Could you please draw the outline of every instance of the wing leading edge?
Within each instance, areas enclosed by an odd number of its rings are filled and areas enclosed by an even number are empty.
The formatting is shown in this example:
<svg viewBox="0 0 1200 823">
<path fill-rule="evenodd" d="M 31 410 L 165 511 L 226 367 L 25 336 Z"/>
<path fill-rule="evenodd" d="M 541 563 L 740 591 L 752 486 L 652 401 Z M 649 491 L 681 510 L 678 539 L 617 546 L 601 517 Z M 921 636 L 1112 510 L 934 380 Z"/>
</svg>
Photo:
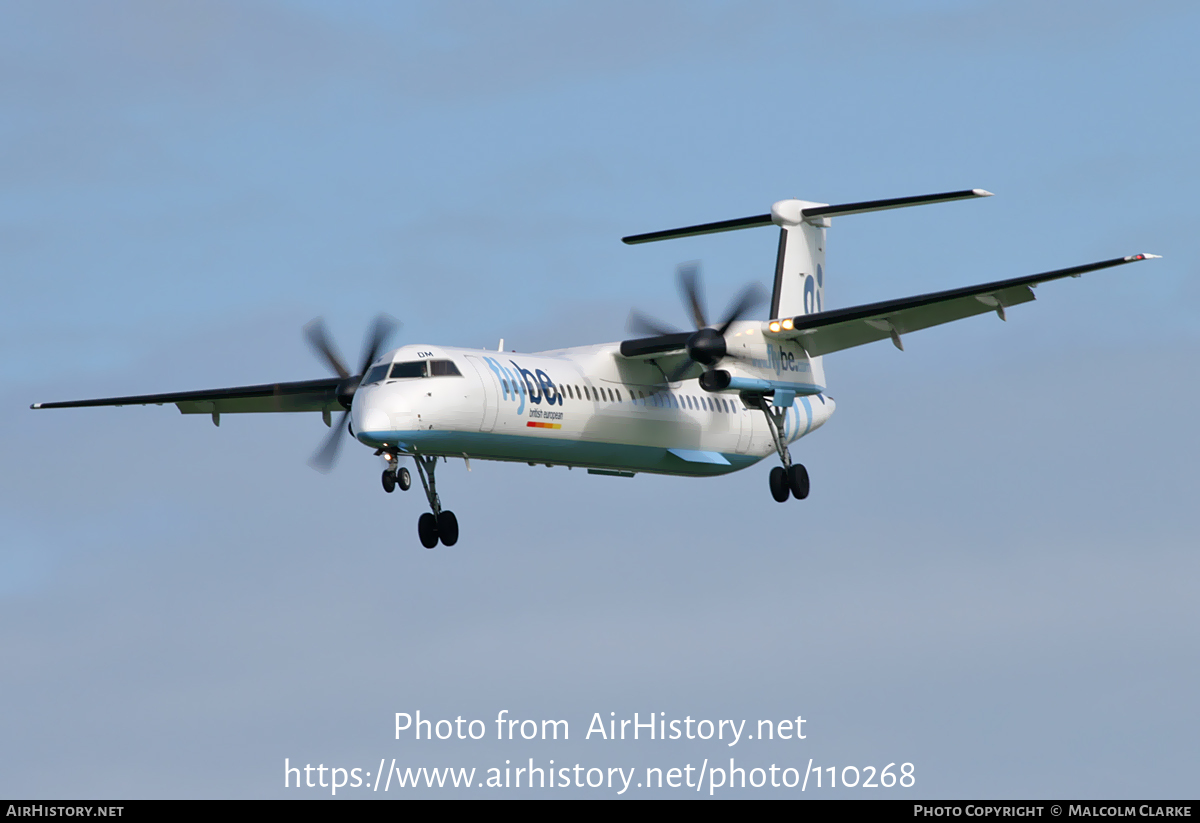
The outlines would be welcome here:
<svg viewBox="0 0 1200 823">
<path fill-rule="evenodd" d="M 32 404 L 30 408 L 35 409 L 164 404 L 173 402 L 183 414 L 255 413 L 331 411 L 341 409 L 336 393 L 339 379 L 335 377 L 306 381 L 277 383 L 209 390 Z"/>
<path fill-rule="evenodd" d="M 771 323 L 768 337 L 796 340 L 810 356 L 817 356 L 889 338 L 902 350 L 901 335 L 918 330 L 987 312 L 995 312 L 1005 320 L 1004 308 L 1036 299 L 1031 289 L 1041 283 L 1068 277 L 1078 277 L 1084 273 L 1159 257 L 1152 254 L 1137 254 L 1095 263 L 951 290 L 799 316 Z"/>
</svg>

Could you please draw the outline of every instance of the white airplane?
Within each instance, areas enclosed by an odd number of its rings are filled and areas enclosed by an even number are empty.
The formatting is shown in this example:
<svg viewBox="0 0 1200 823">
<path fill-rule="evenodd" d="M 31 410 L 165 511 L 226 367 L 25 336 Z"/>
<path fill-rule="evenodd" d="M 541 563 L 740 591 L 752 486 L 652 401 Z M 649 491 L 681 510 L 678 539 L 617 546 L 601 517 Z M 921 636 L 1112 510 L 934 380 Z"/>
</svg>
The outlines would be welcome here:
<svg viewBox="0 0 1200 823">
<path fill-rule="evenodd" d="M 771 225 L 781 228 L 768 320 L 743 320 L 763 299 L 758 285 L 748 286 L 717 323 L 708 320 L 695 265 L 681 266 L 678 279 L 696 331 L 677 331 L 634 312 L 630 325 L 645 336 L 618 342 L 528 354 L 497 352 L 413 344 L 379 354 L 396 322 L 382 315 L 375 322 L 357 373 L 352 375 L 331 344 L 319 319 L 304 327 L 309 342 L 338 376 L 324 379 L 199 391 L 35 404 L 32 409 L 174 403 L 183 414 L 209 414 L 217 426 L 222 414 L 257 412 L 320 412 L 331 433 L 310 464 L 327 472 L 335 457 L 343 429 L 387 462 L 381 480 L 386 492 L 411 487 L 411 473 L 399 464 L 402 457 L 413 458 L 431 511 L 420 515 L 417 534 L 426 548 L 457 543 L 459 528 L 455 513 L 442 508 L 434 477 L 438 458 L 486 459 L 583 468 L 591 474 L 631 477 L 640 472 L 687 476 L 717 476 L 746 468 L 775 453 L 781 463 L 769 472 L 770 492 L 778 502 L 808 497 L 810 479 L 803 465 L 792 462 L 788 445 L 825 424 L 837 407 L 827 392 L 822 355 L 888 338 L 900 350 L 905 333 L 991 311 L 1004 320 L 1006 308 L 1035 299 L 1032 288 L 1044 282 L 1156 257 L 1140 254 L 974 286 L 841 309 L 824 309 L 825 235 L 832 217 L 991 195 L 976 189 L 922 196 L 834 205 L 790 199 L 775 203 L 769 214 L 625 237 L 632 244 Z M 335 426 L 331 414 L 343 410 Z"/>
</svg>

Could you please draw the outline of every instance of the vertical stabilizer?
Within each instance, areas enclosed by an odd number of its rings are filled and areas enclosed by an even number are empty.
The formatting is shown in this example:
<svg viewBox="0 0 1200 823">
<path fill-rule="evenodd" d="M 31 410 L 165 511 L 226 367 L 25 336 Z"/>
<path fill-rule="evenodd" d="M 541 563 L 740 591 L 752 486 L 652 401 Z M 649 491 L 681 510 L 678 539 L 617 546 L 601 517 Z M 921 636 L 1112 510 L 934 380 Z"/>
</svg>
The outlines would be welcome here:
<svg viewBox="0 0 1200 823">
<path fill-rule="evenodd" d="M 771 221 L 780 227 L 780 234 L 770 312 L 770 319 L 810 314 L 822 311 L 824 303 L 825 250 L 826 228 L 830 225 L 827 217 L 805 217 L 804 209 L 819 209 L 823 204 L 792 199 L 777 202 L 772 206 Z"/>
</svg>

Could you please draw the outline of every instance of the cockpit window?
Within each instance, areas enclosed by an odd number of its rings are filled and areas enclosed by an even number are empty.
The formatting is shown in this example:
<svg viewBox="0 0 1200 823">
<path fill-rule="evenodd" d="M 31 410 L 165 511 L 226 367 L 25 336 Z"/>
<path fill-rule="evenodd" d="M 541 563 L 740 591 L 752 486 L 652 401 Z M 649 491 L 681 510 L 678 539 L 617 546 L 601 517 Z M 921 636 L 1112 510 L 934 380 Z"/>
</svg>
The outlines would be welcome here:
<svg viewBox="0 0 1200 823">
<path fill-rule="evenodd" d="M 362 386 L 381 381 L 387 374 L 390 364 L 385 363 L 375 366 L 368 370 L 362 381 Z"/>
<path fill-rule="evenodd" d="M 432 360 L 430 364 L 432 376 L 461 376 L 461 373 L 453 361 L 447 360 Z"/>
<path fill-rule="evenodd" d="M 426 361 L 413 361 L 409 362 L 400 362 L 393 364 L 388 379 L 426 377 Z"/>
<path fill-rule="evenodd" d="M 400 362 L 373 367 L 364 378 L 363 383 L 366 384 L 384 379 L 385 374 L 388 380 L 408 378 L 423 378 L 433 376 L 462 376 L 460 371 L 454 362 L 450 360 L 423 360 L 417 361 Z"/>
</svg>

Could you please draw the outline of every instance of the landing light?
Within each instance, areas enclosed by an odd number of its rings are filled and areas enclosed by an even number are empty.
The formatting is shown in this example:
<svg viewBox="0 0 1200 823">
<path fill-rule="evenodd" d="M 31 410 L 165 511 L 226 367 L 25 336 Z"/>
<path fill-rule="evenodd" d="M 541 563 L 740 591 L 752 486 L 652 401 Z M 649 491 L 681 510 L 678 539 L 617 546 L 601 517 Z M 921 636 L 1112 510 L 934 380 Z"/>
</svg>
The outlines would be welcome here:
<svg viewBox="0 0 1200 823">
<path fill-rule="evenodd" d="M 793 321 L 790 317 L 782 321 L 782 328 L 785 330 L 793 330 Z"/>
<path fill-rule="evenodd" d="M 781 323 L 778 321 L 773 321 L 769 324 L 769 328 L 771 332 L 779 332 L 781 329 Z"/>
</svg>

